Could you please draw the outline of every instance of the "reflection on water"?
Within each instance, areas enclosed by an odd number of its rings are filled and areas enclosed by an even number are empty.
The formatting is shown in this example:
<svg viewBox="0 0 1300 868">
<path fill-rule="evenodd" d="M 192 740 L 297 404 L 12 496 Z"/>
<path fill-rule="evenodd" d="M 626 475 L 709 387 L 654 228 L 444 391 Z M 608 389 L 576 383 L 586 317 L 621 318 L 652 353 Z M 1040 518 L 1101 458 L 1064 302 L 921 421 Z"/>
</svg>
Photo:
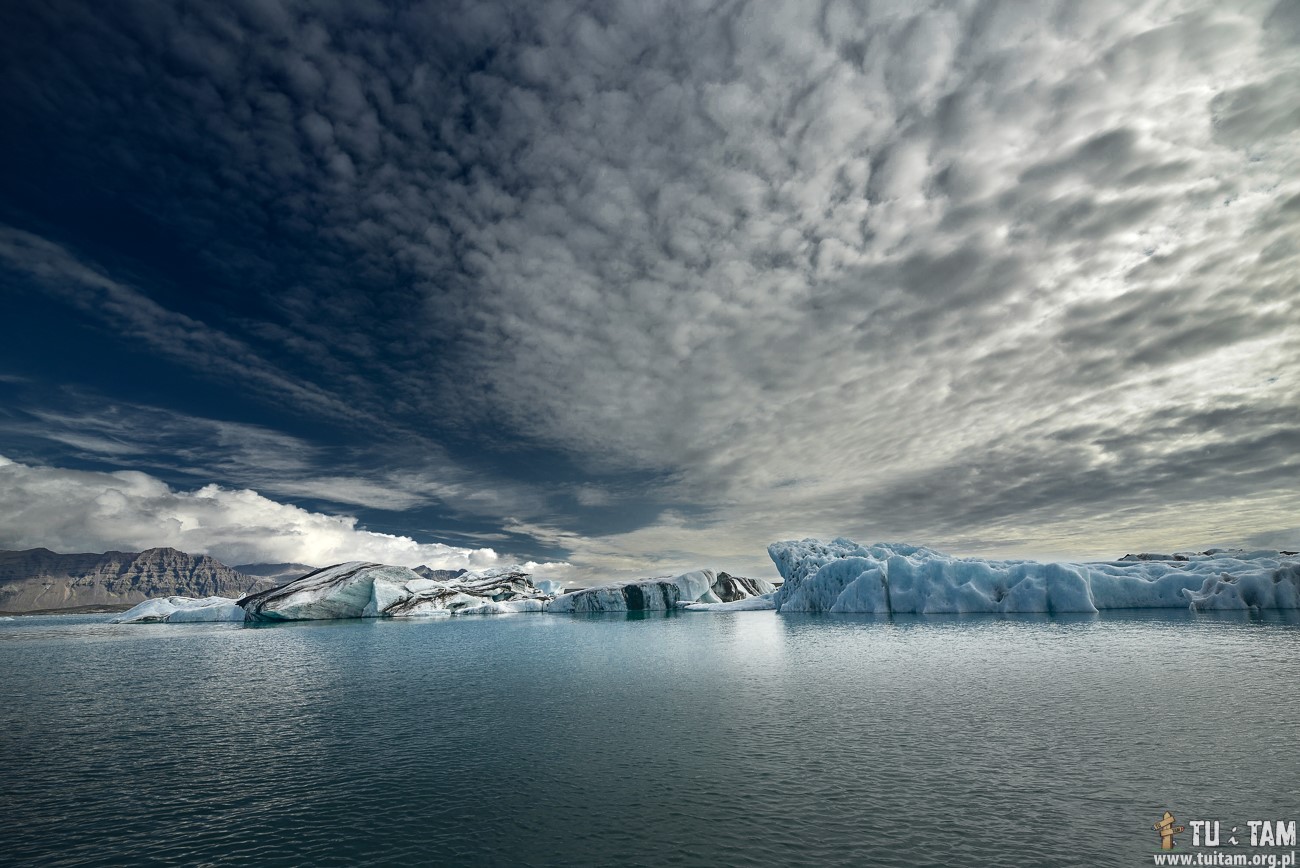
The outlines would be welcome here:
<svg viewBox="0 0 1300 868">
<path fill-rule="evenodd" d="M 443 864 L 1140 864 L 1152 851 L 1151 825 L 1167 808 L 1185 817 L 1300 819 L 1295 739 L 1300 650 L 1297 613 L 1207 614 L 1165 610 L 1057 617 L 776 615 L 770 612 L 569 617 L 555 616 L 304 623 L 245 628 L 234 625 L 110 625 L 105 616 L 35 617 L 0 623 L 0 737 L 6 782 L 0 794 L 0 829 L 7 859 L 22 864 L 198 863 L 341 864 L 420 862 Z"/>
</svg>

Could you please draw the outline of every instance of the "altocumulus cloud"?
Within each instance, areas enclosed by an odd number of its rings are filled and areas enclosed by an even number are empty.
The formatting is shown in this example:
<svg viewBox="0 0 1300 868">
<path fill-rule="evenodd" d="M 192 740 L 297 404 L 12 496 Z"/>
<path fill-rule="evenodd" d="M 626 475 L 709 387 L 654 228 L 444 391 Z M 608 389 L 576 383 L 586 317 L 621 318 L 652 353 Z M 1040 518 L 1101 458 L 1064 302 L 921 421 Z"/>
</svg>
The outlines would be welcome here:
<svg viewBox="0 0 1300 868">
<path fill-rule="evenodd" d="M 82 163 L 110 160 L 169 192 L 150 205 L 195 238 L 221 223 L 246 227 L 204 245 L 216 268 L 261 293 L 264 318 L 224 317 L 223 328 L 254 349 L 274 343 L 313 372 L 291 383 L 258 366 L 245 374 L 267 392 L 301 395 L 341 418 L 358 415 L 476 436 L 488 451 L 524 443 L 562 452 L 592 478 L 577 489 L 582 504 L 618 511 L 600 476 L 629 469 L 654 475 L 639 497 L 684 507 L 617 535 L 589 531 L 580 514 L 540 506 L 501 522 L 571 550 L 589 565 L 739 556 L 791 532 L 906 538 L 964 549 L 1104 554 L 1117 547 L 1232 541 L 1292 529 L 1297 508 L 1294 418 L 1300 417 L 1300 6 L 1283 2 L 827 3 L 375 4 L 52 4 L 29 12 L 34 38 L 15 74 L 14 92 L 63 112 L 69 132 L 108 131 L 108 151 L 129 146 L 131 159 L 79 152 Z M 7 237 L 56 263 L 67 257 L 20 229 Z M 124 283 L 95 273 L 101 294 L 126 300 Z M 140 303 L 157 322 L 186 324 Z M 287 260 L 300 279 L 275 280 Z"/>
</svg>

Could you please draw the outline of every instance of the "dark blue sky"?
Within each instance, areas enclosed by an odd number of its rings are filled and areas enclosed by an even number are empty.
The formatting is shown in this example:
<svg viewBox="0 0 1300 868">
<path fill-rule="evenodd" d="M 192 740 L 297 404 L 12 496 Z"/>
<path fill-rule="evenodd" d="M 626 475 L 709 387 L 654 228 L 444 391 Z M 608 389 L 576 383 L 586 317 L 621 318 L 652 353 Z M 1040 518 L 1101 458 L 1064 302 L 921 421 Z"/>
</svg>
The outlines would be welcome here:
<svg viewBox="0 0 1300 868">
<path fill-rule="evenodd" d="M 12 475 L 0 504 L 0 547 L 100 548 L 175 543 L 233 560 L 376 558 L 477 563 L 499 556 L 563 562 L 596 574 L 701 565 L 761 572 L 766 542 L 802 533 L 907 540 L 970 553 L 1093 556 L 1224 543 L 1282 544 L 1297 537 L 1300 283 L 1300 16 L 1294 3 L 1119 5 L 748 3 L 56 3 L 8 3 L 0 13 L 0 294 L 0 470 Z"/>
</svg>

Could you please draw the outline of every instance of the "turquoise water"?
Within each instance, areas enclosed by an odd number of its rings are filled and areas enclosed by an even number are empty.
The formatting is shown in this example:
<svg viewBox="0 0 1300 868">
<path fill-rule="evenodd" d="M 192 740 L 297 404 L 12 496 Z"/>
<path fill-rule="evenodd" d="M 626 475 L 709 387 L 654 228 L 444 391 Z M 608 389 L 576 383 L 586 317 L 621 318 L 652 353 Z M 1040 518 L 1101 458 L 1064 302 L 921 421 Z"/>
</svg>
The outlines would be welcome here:
<svg viewBox="0 0 1300 868">
<path fill-rule="evenodd" d="M 0 622 L 0 853 L 8 864 L 860 865 L 1151 865 L 1154 823 L 1167 808 L 1180 819 L 1300 819 L 1300 626 L 1294 616 L 1194 616 L 1180 612 L 1057 618 L 792 616 L 753 612 L 610 617 L 522 616 L 441 620 L 321 622 L 246 629 L 237 625 L 110 625 L 106 616 L 32 617 Z"/>
</svg>

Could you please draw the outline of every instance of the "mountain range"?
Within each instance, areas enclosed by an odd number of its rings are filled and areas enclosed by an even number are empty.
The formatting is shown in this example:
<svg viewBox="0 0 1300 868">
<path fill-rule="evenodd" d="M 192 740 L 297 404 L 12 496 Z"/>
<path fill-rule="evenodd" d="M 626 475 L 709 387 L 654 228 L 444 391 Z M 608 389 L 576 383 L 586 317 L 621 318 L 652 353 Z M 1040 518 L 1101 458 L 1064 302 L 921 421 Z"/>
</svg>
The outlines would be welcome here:
<svg viewBox="0 0 1300 868">
<path fill-rule="evenodd" d="M 286 562 L 284 563 L 253 563 L 236 565 L 232 567 L 234 571 L 248 576 L 257 577 L 269 580 L 276 586 L 292 581 L 318 569 L 316 566 L 299 563 Z"/>
<path fill-rule="evenodd" d="M 171 548 L 152 548 L 139 553 L 121 552 L 62 554 L 41 548 L 18 551 L 0 550 L 0 614 L 121 610 L 150 598 L 175 595 L 193 597 L 216 596 L 237 597 L 275 587 L 313 570 L 311 566 L 296 564 L 248 564 L 234 569 L 206 555 L 193 555 Z"/>
</svg>

